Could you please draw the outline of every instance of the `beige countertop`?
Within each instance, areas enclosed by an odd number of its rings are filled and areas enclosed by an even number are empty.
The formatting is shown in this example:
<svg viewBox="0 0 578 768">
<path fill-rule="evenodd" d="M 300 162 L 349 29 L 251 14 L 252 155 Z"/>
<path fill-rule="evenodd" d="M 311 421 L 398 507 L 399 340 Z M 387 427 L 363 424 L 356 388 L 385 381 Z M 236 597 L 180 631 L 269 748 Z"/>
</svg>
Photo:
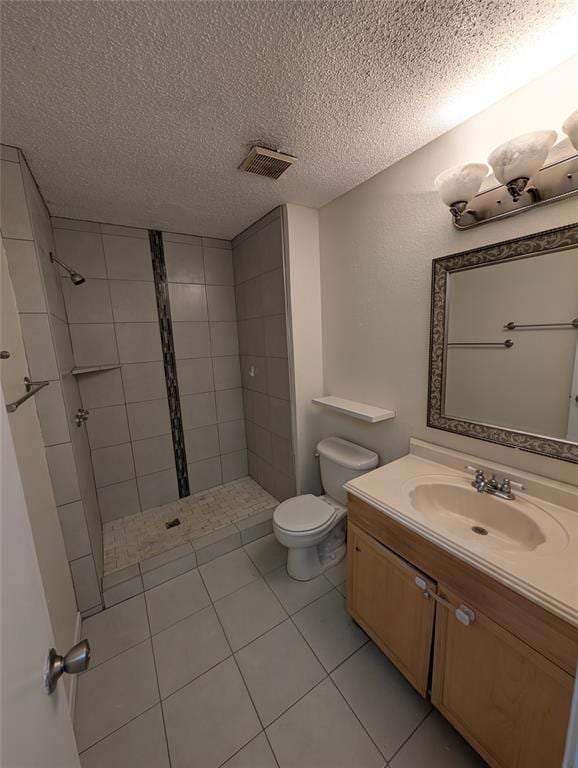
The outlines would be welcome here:
<svg viewBox="0 0 578 768">
<path fill-rule="evenodd" d="M 463 454 L 413 439 L 410 454 L 361 476 L 345 485 L 346 490 L 447 551 L 485 572 L 515 591 L 574 625 L 578 625 L 578 488 Z M 459 493 L 472 492 L 472 503 L 477 502 L 475 489 L 470 486 L 474 473 L 466 470 L 466 466 L 480 467 L 508 477 L 524 486 L 523 490 L 513 489 L 519 503 L 502 500 L 504 515 L 508 515 L 508 504 L 517 504 L 530 518 L 534 517 L 536 522 L 545 533 L 546 541 L 530 550 L 509 547 L 491 536 L 472 535 L 470 525 L 464 525 L 459 515 L 445 514 L 436 519 L 436 513 L 424 514 L 411 502 L 409 490 L 420 482 L 448 483 L 462 487 Z"/>
</svg>

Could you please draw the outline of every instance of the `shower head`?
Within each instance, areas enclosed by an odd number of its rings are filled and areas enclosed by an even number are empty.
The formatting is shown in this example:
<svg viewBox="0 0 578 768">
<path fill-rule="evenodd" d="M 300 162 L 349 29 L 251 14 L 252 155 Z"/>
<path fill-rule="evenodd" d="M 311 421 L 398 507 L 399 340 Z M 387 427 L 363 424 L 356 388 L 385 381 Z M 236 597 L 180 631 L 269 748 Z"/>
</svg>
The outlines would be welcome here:
<svg viewBox="0 0 578 768">
<path fill-rule="evenodd" d="M 74 270 L 66 264 L 60 260 L 52 253 L 50 253 L 50 258 L 52 262 L 58 264 L 69 273 L 71 281 L 75 285 L 80 285 L 85 282 L 85 278 L 79 273 Z"/>
</svg>

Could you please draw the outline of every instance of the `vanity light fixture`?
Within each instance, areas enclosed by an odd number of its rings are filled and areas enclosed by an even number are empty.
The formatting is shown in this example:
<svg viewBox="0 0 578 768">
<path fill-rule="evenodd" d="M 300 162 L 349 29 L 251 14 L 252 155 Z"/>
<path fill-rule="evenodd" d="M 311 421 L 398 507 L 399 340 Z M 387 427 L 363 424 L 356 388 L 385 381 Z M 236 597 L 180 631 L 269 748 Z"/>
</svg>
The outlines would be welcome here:
<svg viewBox="0 0 578 768">
<path fill-rule="evenodd" d="M 558 137 L 557 131 L 548 129 L 536 131 L 518 136 L 498 146 L 490 153 L 488 160 L 498 185 L 480 191 L 489 169 L 485 164 L 472 162 L 447 169 L 435 177 L 434 184 L 442 200 L 450 209 L 456 229 L 468 229 L 479 224 L 512 215 L 539 205 L 557 201 L 578 193 L 578 109 L 564 121 L 562 128 L 575 152 L 569 155 L 565 145 L 561 143 L 556 149 L 557 155 L 548 165 L 544 165 Z"/>
<path fill-rule="evenodd" d="M 578 109 L 569 115 L 563 124 L 562 127 L 563 132 L 567 135 L 573 147 L 578 151 Z"/>
<path fill-rule="evenodd" d="M 495 177 L 501 184 L 505 185 L 515 203 L 519 200 L 529 181 L 542 167 L 557 137 L 556 130 L 543 130 L 522 135 L 508 141 L 494 149 L 488 157 L 488 162 L 492 167 Z M 532 188 L 534 200 L 539 199 L 536 189 Z"/>
<path fill-rule="evenodd" d="M 454 220 L 458 220 L 466 210 L 469 202 L 477 194 L 488 171 L 488 166 L 483 163 L 468 163 L 463 165 L 455 166 L 444 171 L 435 178 L 434 184 L 439 193 L 442 200 L 449 208 Z"/>
</svg>

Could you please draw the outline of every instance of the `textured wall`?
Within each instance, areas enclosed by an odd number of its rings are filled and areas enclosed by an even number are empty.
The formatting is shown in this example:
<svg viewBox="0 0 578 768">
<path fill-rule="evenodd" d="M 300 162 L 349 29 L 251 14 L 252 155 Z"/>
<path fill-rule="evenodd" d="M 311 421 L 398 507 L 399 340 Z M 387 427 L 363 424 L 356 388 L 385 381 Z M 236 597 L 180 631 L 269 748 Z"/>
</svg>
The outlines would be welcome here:
<svg viewBox="0 0 578 768">
<path fill-rule="evenodd" d="M 233 249 L 242 379 L 249 463 L 249 474 L 277 499 L 282 500 L 295 495 L 295 467 L 291 428 L 290 382 L 287 343 L 285 282 L 283 259 L 283 236 L 280 209 L 276 209 L 233 240 Z"/>
<path fill-rule="evenodd" d="M 396 419 L 377 425 L 366 425 L 340 415 L 324 415 L 324 434 L 338 434 L 378 451 L 383 462 L 406 454 L 410 435 L 576 484 L 578 480 L 575 466 L 472 439 L 426 428 L 431 259 L 576 221 L 576 198 L 564 201 L 464 232 L 456 231 L 432 184 L 435 175 L 448 166 L 485 156 L 500 141 L 536 127 L 558 127 L 564 117 L 575 108 L 575 63 L 569 63 L 523 88 L 321 209 L 320 224 L 325 392 L 396 410 Z"/>
</svg>

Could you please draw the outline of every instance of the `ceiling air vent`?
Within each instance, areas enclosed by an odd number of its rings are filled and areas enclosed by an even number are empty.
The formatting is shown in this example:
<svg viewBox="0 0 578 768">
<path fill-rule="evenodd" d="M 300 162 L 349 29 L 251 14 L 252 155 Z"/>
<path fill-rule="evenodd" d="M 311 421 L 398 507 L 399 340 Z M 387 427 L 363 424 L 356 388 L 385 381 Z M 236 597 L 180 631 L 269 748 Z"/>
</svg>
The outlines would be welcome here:
<svg viewBox="0 0 578 768">
<path fill-rule="evenodd" d="M 297 158 L 273 150 L 258 146 L 254 146 L 248 155 L 239 167 L 240 170 L 277 180 L 294 162 Z"/>
</svg>

